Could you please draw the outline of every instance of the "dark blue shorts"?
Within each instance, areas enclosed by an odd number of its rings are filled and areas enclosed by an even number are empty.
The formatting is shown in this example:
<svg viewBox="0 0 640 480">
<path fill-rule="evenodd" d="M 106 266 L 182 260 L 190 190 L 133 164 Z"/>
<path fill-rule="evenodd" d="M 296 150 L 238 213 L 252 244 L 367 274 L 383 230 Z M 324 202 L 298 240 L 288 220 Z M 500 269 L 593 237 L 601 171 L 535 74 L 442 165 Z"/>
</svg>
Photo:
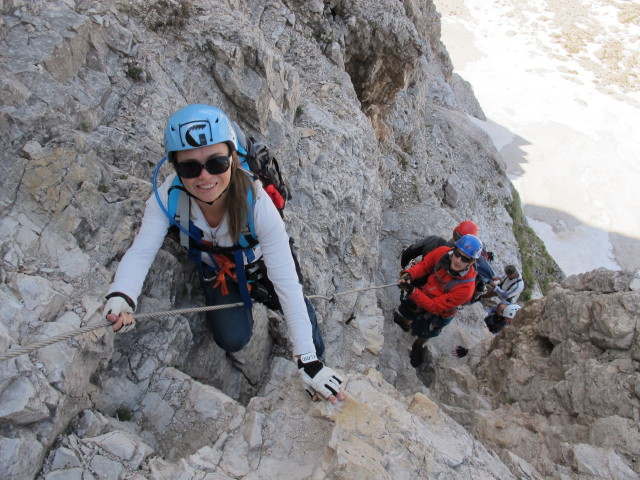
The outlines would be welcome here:
<svg viewBox="0 0 640 480">
<path fill-rule="evenodd" d="M 253 322 L 252 308 L 242 306 L 206 312 L 206 326 L 212 332 L 214 340 L 218 346 L 227 352 L 234 353 L 245 347 L 252 335 Z M 227 280 L 228 295 L 222 295 L 220 288 L 213 288 L 214 281 L 202 281 L 205 300 L 207 306 L 218 305 L 243 302 L 237 282 Z M 312 335 L 317 357 L 322 360 L 325 349 L 323 339 L 317 322 L 317 318 L 312 304 L 305 296 L 304 298 L 312 328 Z"/>
</svg>

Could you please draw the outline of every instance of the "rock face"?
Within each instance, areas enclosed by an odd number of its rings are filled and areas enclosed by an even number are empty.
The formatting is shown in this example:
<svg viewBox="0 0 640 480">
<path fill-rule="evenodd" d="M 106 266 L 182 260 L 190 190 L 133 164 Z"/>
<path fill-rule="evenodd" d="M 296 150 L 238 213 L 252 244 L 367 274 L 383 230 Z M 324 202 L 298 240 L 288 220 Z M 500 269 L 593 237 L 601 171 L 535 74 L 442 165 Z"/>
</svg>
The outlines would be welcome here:
<svg viewBox="0 0 640 480">
<path fill-rule="evenodd" d="M 508 463 L 516 456 L 527 461 L 545 477 L 556 477 L 562 474 L 574 478 L 638 478 L 640 435 L 638 424 L 640 408 L 640 345 L 637 332 L 640 328 L 640 291 L 631 288 L 634 277 L 628 274 L 600 269 L 592 272 L 570 277 L 560 284 L 550 286 L 544 298 L 530 301 L 517 317 L 512 327 L 506 329 L 490 342 L 485 342 L 472 350 L 469 359 L 463 363 L 440 362 L 436 368 L 436 378 L 432 391 L 447 413 L 460 422 L 488 447 L 503 452 L 502 458 Z"/>
<path fill-rule="evenodd" d="M 327 363 L 348 375 L 347 400 L 339 405 L 311 404 L 299 385 L 280 315 L 257 305 L 252 342 L 235 358 L 227 358 L 203 329 L 199 314 L 140 321 L 136 330 L 121 336 L 100 329 L 0 362 L 0 477 L 9 479 L 108 478 L 478 478 L 555 477 L 557 473 L 605 478 L 630 472 L 637 452 L 637 351 L 637 325 L 620 315 L 638 303 L 620 281 L 568 279 L 544 300 L 564 325 L 583 340 L 561 347 L 565 333 L 552 321 L 527 349 L 533 358 L 491 388 L 514 396 L 518 403 L 502 410 L 501 421 L 533 443 L 528 415 L 535 413 L 544 447 L 498 439 L 493 399 L 476 387 L 487 366 L 454 373 L 442 357 L 461 338 L 487 349 L 492 336 L 476 325 L 483 310 L 477 305 L 465 307 L 454 324 L 430 345 L 431 367 L 417 372 L 408 366 L 407 341 L 389 319 L 399 294 L 395 288 L 361 290 L 395 282 L 400 249 L 426 233 L 448 236 L 455 223 L 471 217 L 480 225 L 482 239 L 497 256 L 496 267 L 520 261 L 506 205 L 512 200 L 510 186 L 491 141 L 466 116 L 483 114 L 466 82 L 452 75 L 451 63 L 439 37 L 439 16 L 429 0 L 275 1 L 148 0 L 115 2 L 79 0 L 2 1 L 0 67 L 0 142 L 2 146 L 0 214 L 0 353 L 98 322 L 104 296 L 119 261 L 137 232 L 155 166 L 162 157 L 162 131 L 166 117 L 189 102 L 220 105 L 249 134 L 267 143 L 278 158 L 295 196 L 286 209 L 286 223 L 296 244 L 309 296 L 357 290 L 328 302 L 318 297 L 314 301 L 327 346 Z M 174 241 L 168 238 L 148 274 L 137 313 L 164 311 L 203 304 L 196 273 Z M 566 362 L 547 371 L 555 391 L 540 402 L 525 380 L 557 354 Z M 585 395 L 606 389 L 613 378 L 636 397 L 623 402 L 623 392 L 591 403 Z M 518 349 L 520 328 L 511 328 L 492 342 L 508 342 L 501 350 Z M 611 285 L 617 294 L 600 289 L 571 296 L 573 284 Z M 522 322 L 543 316 L 540 300 L 523 309 Z M 597 375 L 599 389 L 588 381 L 587 373 Z M 618 294 L 615 307 L 605 301 Z"/>
<path fill-rule="evenodd" d="M 452 478 L 482 478 L 514 478 L 503 463 L 469 435 L 424 394 L 417 393 L 411 398 L 402 397 L 373 369 L 364 374 L 354 374 L 351 379 L 349 399 L 338 406 L 322 403 L 310 403 L 306 393 L 298 387 L 293 362 L 276 357 L 262 397 L 254 397 L 245 408 L 214 388 L 195 382 L 169 366 L 159 371 L 140 404 L 155 424 L 147 426 L 156 432 L 140 429 L 140 423 L 114 421 L 90 410 L 85 410 L 73 424 L 74 432 L 65 436 L 46 469 L 45 478 L 68 478 L 76 472 L 91 471 L 109 478 L 150 478 L 157 479 L 196 478 L 230 479 L 237 478 L 377 478 L 386 479 L 405 478 L 409 473 L 427 478 L 442 475 Z"/>
</svg>

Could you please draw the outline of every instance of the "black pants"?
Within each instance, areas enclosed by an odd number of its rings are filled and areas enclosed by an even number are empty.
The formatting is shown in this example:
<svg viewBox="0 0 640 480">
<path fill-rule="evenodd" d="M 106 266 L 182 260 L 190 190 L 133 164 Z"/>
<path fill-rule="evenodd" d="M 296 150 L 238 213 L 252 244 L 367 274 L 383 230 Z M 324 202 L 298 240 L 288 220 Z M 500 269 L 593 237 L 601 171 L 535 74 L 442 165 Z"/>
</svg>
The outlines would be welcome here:
<svg viewBox="0 0 640 480">
<path fill-rule="evenodd" d="M 411 299 L 404 298 L 401 302 L 398 308 L 399 313 L 404 317 L 412 321 L 411 330 L 413 335 L 421 339 L 428 339 L 438 336 L 444 327 L 450 323 L 454 317 L 453 316 L 445 318 L 428 312 L 418 306 Z"/>
<path fill-rule="evenodd" d="M 506 324 L 506 320 L 505 317 L 501 316 L 494 312 L 490 315 L 486 316 L 484 320 L 486 325 L 491 333 L 495 335 L 505 328 Z"/>
</svg>

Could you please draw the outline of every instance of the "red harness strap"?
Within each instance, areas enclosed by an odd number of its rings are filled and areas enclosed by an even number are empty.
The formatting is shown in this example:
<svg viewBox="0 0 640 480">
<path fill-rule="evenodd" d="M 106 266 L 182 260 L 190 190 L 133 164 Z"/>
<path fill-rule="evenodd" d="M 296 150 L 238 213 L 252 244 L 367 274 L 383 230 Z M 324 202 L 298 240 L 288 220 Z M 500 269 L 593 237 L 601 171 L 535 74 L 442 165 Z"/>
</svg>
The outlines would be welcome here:
<svg viewBox="0 0 640 480">
<path fill-rule="evenodd" d="M 237 282 L 237 279 L 235 271 L 235 263 L 230 259 L 224 255 L 220 254 L 214 254 L 213 256 L 215 260 L 219 267 L 219 271 L 217 274 L 216 279 L 213 285 L 213 288 L 220 288 L 222 295 L 228 295 L 228 288 L 226 283 L 226 279 L 225 275 Z"/>
</svg>

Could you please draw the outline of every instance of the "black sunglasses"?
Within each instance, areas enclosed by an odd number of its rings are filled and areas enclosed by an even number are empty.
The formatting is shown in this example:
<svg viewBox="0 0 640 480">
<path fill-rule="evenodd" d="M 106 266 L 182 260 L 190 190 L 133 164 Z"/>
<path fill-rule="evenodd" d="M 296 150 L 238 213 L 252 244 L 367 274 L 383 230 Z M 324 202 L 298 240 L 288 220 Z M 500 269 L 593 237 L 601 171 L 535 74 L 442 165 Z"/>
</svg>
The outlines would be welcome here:
<svg viewBox="0 0 640 480">
<path fill-rule="evenodd" d="M 473 259 L 462 254 L 459 250 L 455 249 L 453 252 L 454 255 L 458 258 L 465 263 L 470 263 L 474 260 Z"/>
<path fill-rule="evenodd" d="M 227 171 L 230 166 L 230 159 L 226 156 L 219 155 L 210 158 L 203 164 L 195 160 L 191 160 L 183 162 L 175 162 L 174 166 L 177 173 L 180 177 L 188 179 L 199 177 L 204 167 L 211 175 L 221 174 Z"/>
</svg>

